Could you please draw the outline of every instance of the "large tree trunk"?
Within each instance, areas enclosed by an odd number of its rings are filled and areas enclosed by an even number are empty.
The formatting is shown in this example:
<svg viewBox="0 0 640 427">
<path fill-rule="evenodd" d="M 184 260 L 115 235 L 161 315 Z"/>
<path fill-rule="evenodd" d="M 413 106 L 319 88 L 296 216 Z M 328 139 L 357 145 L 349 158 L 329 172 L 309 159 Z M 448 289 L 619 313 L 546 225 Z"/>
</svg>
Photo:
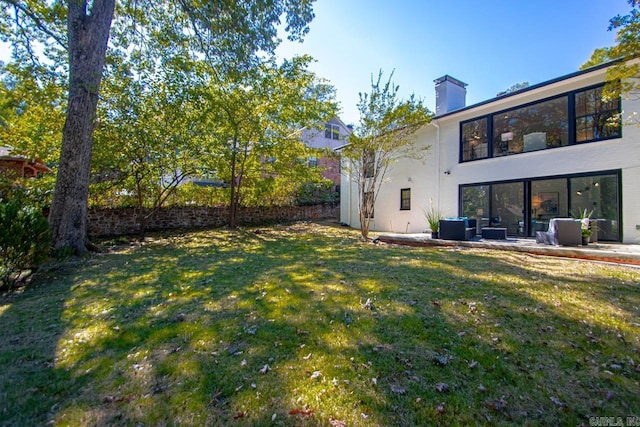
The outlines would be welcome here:
<svg viewBox="0 0 640 427">
<path fill-rule="evenodd" d="M 88 194 L 92 149 L 92 134 L 94 127 L 100 84 L 105 61 L 107 45 L 116 0 L 92 0 L 90 15 L 86 13 L 88 0 L 68 0 L 69 93 L 67 114 L 63 132 L 62 148 L 56 184 L 49 219 L 52 232 L 54 249 L 69 247 L 79 254 L 86 252 L 87 235 L 86 226 Z"/>
</svg>

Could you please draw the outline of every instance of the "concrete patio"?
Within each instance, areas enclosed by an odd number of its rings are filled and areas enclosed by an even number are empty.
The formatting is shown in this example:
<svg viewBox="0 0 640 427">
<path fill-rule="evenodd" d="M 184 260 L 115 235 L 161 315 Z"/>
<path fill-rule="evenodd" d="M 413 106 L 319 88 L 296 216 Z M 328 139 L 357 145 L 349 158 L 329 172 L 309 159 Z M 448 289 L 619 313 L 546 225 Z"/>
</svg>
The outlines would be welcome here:
<svg viewBox="0 0 640 427">
<path fill-rule="evenodd" d="M 591 243 L 587 246 L 554 246 L 536 243 L 535 239 L 511 238 L 504 240 L 496 240 L 477 238 L 467 241 L 459 241 L 436 239 L 432 239 L 429 234 L 423 233 L 415 234 L 380 234 L 377 238 L 380 242 L 412 246 L 434 246 L 480 248 L 524 252 L 539 255 L 563 257 L 635 265 L 640 266 L 640 245 L 613 243 Z"/>
</svg>

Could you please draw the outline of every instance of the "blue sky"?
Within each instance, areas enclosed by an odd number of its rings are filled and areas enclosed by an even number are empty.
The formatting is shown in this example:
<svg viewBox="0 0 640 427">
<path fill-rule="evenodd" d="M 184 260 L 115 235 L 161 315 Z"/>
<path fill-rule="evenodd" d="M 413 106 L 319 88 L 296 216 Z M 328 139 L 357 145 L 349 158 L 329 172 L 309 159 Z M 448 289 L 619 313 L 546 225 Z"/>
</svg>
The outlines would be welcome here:
<svg viewBox="0 0 640 427">
<path fill-rule="evenodd" d="M 535 84 L 574 72 L 588 59 L 595 48 L 614 44 L 615 33 L 607 30 L 610 17 L 626 13 L 631 9 L 626 0 L 460 0 L 456 1 L 426 0 L 318 0 L 314 3 L 315 17 L 303 44 L 284 41 L 277 52 L 283 57 L 306 53 L 318 60 L 310 67 L 319 76 L 327 79 L 337 88 L 337 98 L 342 108 L 341 117 L 345 123 L 357 123 L 359 115 L 357 110 L 358 92 L 369 92 L 371 76 L 382 69 L 387 75 L 395 69 L 394 80 L 404 98 L 413 93 L 422 99 L 430 110 L 435 111 L 434 79 L 447 74 L 467 83 L 467 106 L 488 99 L 514 84 L 526 81 Z"/>
</svg>

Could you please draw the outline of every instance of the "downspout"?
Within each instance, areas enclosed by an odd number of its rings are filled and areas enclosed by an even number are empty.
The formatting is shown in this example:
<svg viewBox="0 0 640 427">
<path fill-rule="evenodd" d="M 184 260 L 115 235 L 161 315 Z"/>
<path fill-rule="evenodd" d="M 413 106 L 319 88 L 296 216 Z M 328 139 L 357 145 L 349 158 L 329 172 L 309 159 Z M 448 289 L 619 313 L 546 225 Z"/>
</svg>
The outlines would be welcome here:
<svg viewBox="0 0 640 427">
<path fill-rule="evenodd" d="M 346 175 L 344 176 L 348 178 L 348 196 L 349 194 L 348 201 L 348 226 L 351 227 L 352 221 L 352 199 L 353 189 L 352 180 L 350 174 L 344 174 Z M 350 163 L 350 159 L 346 161 L 349 162 L 348 168 L 352 167 L 351 166 Z"/>
<path fill-rule="evenodd" d="M 436 171 L 437 175 L 436 202 L 436 209 L 441 212 L 440 205 L 440 194 L 441 178 L 440 167 L 441 169 L 440 160 L 440 127 L 435 121 L 430 122 L 435 126 L 437 131 L 436 134 L 436 158 L 437 169 Z"/>
</svg>

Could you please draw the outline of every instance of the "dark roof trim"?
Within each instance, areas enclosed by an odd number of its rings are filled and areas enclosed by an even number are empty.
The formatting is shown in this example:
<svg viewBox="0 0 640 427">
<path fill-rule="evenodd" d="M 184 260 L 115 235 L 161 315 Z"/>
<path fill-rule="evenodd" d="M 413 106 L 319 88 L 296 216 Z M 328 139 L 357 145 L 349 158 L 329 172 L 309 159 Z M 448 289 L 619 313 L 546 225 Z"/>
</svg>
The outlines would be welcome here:
<svg viewBox="0 0 640 427">
<path fill-rule="evenodd" d="M 592 67 L 559 77 L 537 84 L 525 88 L 512 93 L 506 94 L 465 107 L 457 110 L 451 111 L 433 118 L 435 120 L 469 110 L 504 99 L 553 84 L 606 68 L 610 67 L 614 64 L 622 61 L 620 58 L 615 60 L 609 61 Z"/>
</svg>

